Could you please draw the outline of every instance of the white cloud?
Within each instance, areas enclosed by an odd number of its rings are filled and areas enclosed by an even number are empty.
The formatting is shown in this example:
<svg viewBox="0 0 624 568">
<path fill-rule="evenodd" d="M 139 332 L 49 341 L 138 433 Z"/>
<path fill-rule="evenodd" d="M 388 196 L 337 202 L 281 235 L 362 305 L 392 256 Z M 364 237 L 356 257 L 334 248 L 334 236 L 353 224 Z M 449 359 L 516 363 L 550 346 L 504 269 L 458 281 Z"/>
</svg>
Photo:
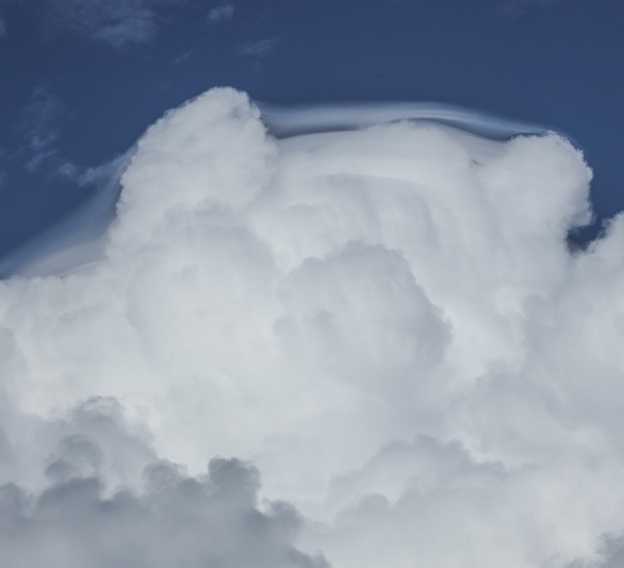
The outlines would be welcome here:
<svg viewBox="0 0 624 568">
<path fill-rule="evenodd" d="M 202 478 L 206 456 L 233 455 L 253 462 L 263 474 L 263 495 L 293 502 L 309 520 L 299 538 L 281 541 L 304 550 L 323 550 L 330 562 L 343 567 L 413 566 L 416 559 L 429 567 L 564 568 L 574 561 L 599 562 L 605 536 L 624 534 L 621 433 L 623 284 L 624 217 L 613 219 L 604 238 L 583 252 L 571 254 L 565 240 L 570 227 L 588 220 L 590 172 L 580 151 L 553 132 L 496 142 L 426 120 L 402 121 L 355 130 L 276 139 L 267 134 L 258 110 L 239 92 L 217 88 L 167 114 L 143 135 L 124 173 L 116 218 L 102 242 L 101 257 L 62 276 L 18 277 L 0 282 L 0 374 L 7 399 L 5 416 L 31 414 L 44 423 L 95 396 L 118 399 L 131 423 L 144 423 L 150 452 L 188 468 L 185 479 Z M 92 441 L 100 450 L 89 450 L 87 425 L 80 425 L 58 452 L 80 479 L 97 477 L 108 491 L 101 498 L 96 486 L 84 489 L 85 500 L 105 509 L 104 501 L 121 484 L 152 495 L 137 479 L 138 465 L 122 467 L 139 450 L 126 452 L 114 464 L 115 444 Z M 47 490 L 42 449 L 56 444 L 38 444 L 4 475 L 42 496 Z M 16 455 L 40 435 L 5 417 L 5 435 Z M 73 487 L 65 493 L 53 489 L 57 525 L 64 528 L 76 502 Z M 152 515 L 159 507 L 140 517 L 155 535 L 165 534 Z M 171 553 L 157 543 L 159 558 Z M 92 533 L 77 533 L 87 543 Z"/>
</svg>

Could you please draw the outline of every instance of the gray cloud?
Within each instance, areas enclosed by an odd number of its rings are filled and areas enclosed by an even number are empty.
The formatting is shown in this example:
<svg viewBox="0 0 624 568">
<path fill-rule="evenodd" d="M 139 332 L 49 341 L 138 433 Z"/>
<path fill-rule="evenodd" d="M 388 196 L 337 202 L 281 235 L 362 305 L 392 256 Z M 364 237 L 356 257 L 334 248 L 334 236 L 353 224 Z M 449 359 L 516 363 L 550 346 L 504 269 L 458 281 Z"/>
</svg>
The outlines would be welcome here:
<svg viewBox="0 0 624 568">
<path fill-rule="evenodd" d="M 236 460 L 213 459 L 210 463 L 208 475 L 198 478 L 187 477 L 168 462 L 156 462 L 146 468 L 147 488 L 140 496 L 123 490 L 105 497 L 101 482 L 95 477 L 76 477 L 60 480 L 39 494 L 32 495 L 13 484 L 0 487 L 0 555 L 5 566 L 82 568 L 87 564 L 96 568 L 170 568 L 174 566 L 229 568 L 323 568 L 328 565 L 322 558 L 305 555 L 294 547 L 293 541 L 300 527 L 299 517 L 292 507 L 276 502 L 261 512 L 256 505 L 257 471 Z M 89 447 L 66 449 L 82 453 L 85 461 L 92 459 Z"/>
<path fill-rule="evenodd" d="M 129 419 L 119 402 L 113 398 L 95 397 L 79 404 L 60 417 L 42 418 L 33 413 L 27 413 L 16 410 L 5 395 L 0 401 L 2 416 L 0 423 L 1 440 L 0 483 L 10 483 L 17 480 L 25 489 L 36 491 L 47 484 L 49 480 L 64 481 L 77 477 L 101 476 L 109 489 L 119 486 L 138 487 L 143 469 L 146 464 L 158 458 L 151 446 L 151 437 L 142 425 Z"/>
<path fill-rule="evenodd" d="M 602 557 L 600 561 L 596 563 L 601 568 L 618 568 L 624 565 L 624 537 L 609 537 L 605 539 L 601 554 Z"/>
<path fill-rule="evenodd" d="M 191 478 L 182 467 L 156 458 L 143 432 L 133 429 L 125 419 L 120 405 L 114 399 L 94 399 L 78 406 L 66 418 L 44 422 L 32 416 L 2 416 L 9 434 L 0 435 L 0 474 L 21 480 L 0 485 L 0 558 L 5 566 L 23 566 L 27 568 L 82 568 L 87 564 L 96 568 L 169 568 L 173 566 L 206 567 L 326 568 L 327 564 L 321 556 L 310 556 L 298 551 L 294 544 L 303 523 L 294 508 L 283 502 L 266 503 L 261 510 L 258 505 L 259 475 L 255 468 L 235 459 L 212 459 L 206 473 Z M 7 472 L 7 463 L 23 471 Z M 32 473 L 40 469 L 41 479 L 33 480 Z"/>
</svg>

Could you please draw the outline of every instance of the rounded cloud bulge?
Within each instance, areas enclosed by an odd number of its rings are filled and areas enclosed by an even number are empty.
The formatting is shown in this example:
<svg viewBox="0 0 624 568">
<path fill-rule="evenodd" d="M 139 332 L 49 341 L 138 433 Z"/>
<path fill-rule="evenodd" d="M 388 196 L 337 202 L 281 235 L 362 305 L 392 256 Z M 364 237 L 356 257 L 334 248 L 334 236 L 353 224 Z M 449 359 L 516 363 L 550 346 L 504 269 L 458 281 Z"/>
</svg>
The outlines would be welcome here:
<svg viewBox="0 0 624 568">
<path fill-rule="evenodd" d="M 194 566 L 273 566 L 406 567 L 418 562 L 431 568 L 478 567 L 540 568 L 609 565 L 604 540 L 624 533 L 623 447 L 620 439 L 623 360 L 619 346 L 623 331 L 624 227 L 620 216 L 611 221 L 603 237 L 581 252 L 570 252 L 566 235 L 591 219 L 589 192 L 592 174 L 580 151 L 559 134 L 504 125 L 518 134 L 495 140 L 405 108 L 383 113 L 360 110 L 349 115 L 350 128 L 275 137 L 268 118 L 242 93 L 226 88 L 209 91 L 167 113 L 146 131 L 125 163 L 115 217 L 99 242 L 97 257 L 64 273 L 39 276 L 16 275 L 0 282 L 0 484 L 0 518 L 23 542 L 62 541 L 78 567 L 80 556 L 70 526 L 85 517 L 83 540 L 97 539 L 101 566 L 168 565 L 181 556 Z M 148 552 L 113 555 L 101 534 L 110 535 L 117 516 Z M 297 129 L 316 120 L 325 127 L 332 115 L 279 116 Z M 171 522 L 189 530 L 166 547 L 161 540 Z M 205 533 L 220 542 L 212 548 L 188 535 Z M 251 541 L 260 561 L 238 549 Z M 47 520 L 55 519 L 49 533 L 34 530 Z"/>
</svg>

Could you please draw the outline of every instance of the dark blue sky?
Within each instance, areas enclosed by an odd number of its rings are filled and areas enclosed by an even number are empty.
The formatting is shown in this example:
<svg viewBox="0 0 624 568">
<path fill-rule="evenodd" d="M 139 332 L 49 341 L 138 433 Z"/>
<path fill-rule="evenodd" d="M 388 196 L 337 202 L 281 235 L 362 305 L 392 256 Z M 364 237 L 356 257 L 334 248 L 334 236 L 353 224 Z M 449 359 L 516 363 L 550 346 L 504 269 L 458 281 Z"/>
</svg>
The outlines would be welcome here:
<svg viewBox="0 0 624 568">
<path fill-rule="evenodd" d="M 94 187 L 85 181 L 85 169 L 107 162 L 126 150 L 163 111 L 215 85 L 229 85 L 246 90 L 256 99 L 286 104 L 350 101 L 435 101 L 452 103 L 552 127 L 567 133 L 583 149 L 595 174 L 593 198 L 596 211 L 603 219 L 624 207 L 621 169 L 624 87 L 624 4 L 619 0 L 357 0 L 257 0 L 216 2 L 185 0 L 0 0 L 0 257 L 59 220 L 89 197 Z"/>
</svg>

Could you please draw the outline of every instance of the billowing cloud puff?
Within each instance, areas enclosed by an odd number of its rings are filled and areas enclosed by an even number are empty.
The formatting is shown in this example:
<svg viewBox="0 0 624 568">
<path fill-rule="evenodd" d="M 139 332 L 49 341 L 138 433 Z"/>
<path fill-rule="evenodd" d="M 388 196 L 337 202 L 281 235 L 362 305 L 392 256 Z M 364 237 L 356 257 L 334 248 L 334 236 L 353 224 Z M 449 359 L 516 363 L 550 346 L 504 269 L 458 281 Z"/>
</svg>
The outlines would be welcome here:
<svg viewBox="0 0 624 568">
<path fill-rule="evenodd" d="M 328 566 L 322 556 L 308 556 L 296 550 L 293 541 L 301 525 L 300 517 L 290 505 L 278 502 L 266 504 L 262 511 L 258 508 L 257 495 L 259 481 L 257 469 L 235 459 L 212 459 L 206 474 L 190 478 L 179 465 L 157 459 L 142 437 L 130 431 L 115 400 L 90 400 L 63 420 L 37 424 L 32 417 L 21 417 L 21 425 L 41 430 L 31 442 L 37 447 L 46 439 L 50 453 L 45 470 L 46 484 L 39 492 L 31 493 L 13 482 L 0 486 L 0 553 L 4 566 L 81 568 L 86 565 L 105 568 L 136 567 L 169 567 L 175 565 L 229 567 L 252 566 L 294 568 L 323 568 Z M 107 487 L 113 475 L 119 474 L 140 464 L 143 478 L 142 491 Z"/>
<path fill-rule="evenodd" d="M 591 174 L 580 151 L 558 134 L 547 132 L 494 141 L 432 120 L 400 120 L 356 129 L 274 138 L 245 94 L 217 88 L 168 113 L 145 133 L 124 170 L 116 216 L 92 259 L 58 275 L 18 276 L 0 282 L 0 372 L 8 411 L 3 419 L 6 482 L 19 482 L 22 490 L 9 489 L 14 530 L 28 540 L 53 501 L 55 531 L 74 521 L 75 507 L 88 509 L 82 542 L 104 533 L 96 549 L 105 556 L 114 533 L 107 510 L 151 528 L 136 537 L 140 543 L 172 530 L 168 523 L 190 523 L 189 534 L 230 532 L 229 520 L 214 524 L 213 474 L 203 480 L 206 457 L 224 455 L 251 461 L 263 474 L 263 496 L 292 502 L 305 518 L 299 538 L 273 509 L 260 511 L 237 479 L 251 475 L 247 466 L 229 464 L 235 491 L 265 524 L 285 527 L 259 545 L 272 563 L 318 562 L 293 550 L 322 551 L 330 563 L 346 568 L 388 566 L 549 568 L 611 561 L 620 553 L 610 545 L 624 532 L 624 463 L 620 438 L 623 360 L 621 353 L 624 225 L 621 216 L 611 221 L 603 237 L 583 251 L 571 253 L 566 241 L 569 230 L 590 220 L 589 189 Z M 176 480 L 169 498 L 183 517 L 163 520 L 159 494 L 145 479 L 144 468 L 160 458 L 181 465 L 188 473 L 164 468 Z M 201 514 L 180 505 L 187 484 L 200 493 Z M 105 427 L 91 424 L 104 403 L 121 416 Z M 173 563 L 171 551 L 161 542 L 153 549 L 165 566 Z M 188 562 L 208 557 L 201 538 Z M 224 552 L 226 565 L 245 565 L 245 558 Z M 236 547 L 260 537 L 245 528 Z M 218 555 L 235 541 L 216 537 Z M 44 531 L 35 538 L 66 541 L 57 533 Z M 128 556 L 138 566 L 146 556 Z"/>
</svg>

